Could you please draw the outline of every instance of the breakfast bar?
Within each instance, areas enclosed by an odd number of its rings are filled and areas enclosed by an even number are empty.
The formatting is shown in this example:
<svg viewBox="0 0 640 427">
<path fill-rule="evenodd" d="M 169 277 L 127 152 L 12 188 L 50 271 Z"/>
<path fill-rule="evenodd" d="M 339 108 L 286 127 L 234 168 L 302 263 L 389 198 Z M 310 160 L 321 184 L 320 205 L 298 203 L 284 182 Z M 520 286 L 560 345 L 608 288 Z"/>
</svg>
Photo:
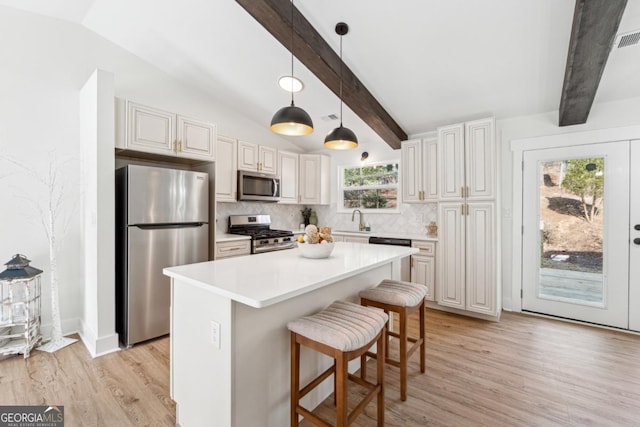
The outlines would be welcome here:
<svg viewBox="0 0 640 427">
<path fill-rule="evenodd" d="M 400 279 L 400 259 L 417 252 L 416 248 L 337 242 L 330 257 L 323 259 L 309 259 L 301 257 L 299 248 L 175 267 L 163 269 L 171 278 L 171 396 L 177 403 L 176 422 L 183 427 L 206 425 L 217 426 L 283 426 L 289 424 L 289 334 L 286 326 L 287 322 L 321 310 L 337 299 L 358 302 L 358 291 L 376 286 L 384 278 Z M 301 383 L 305 382 L 327 368 L 330 359 L 302 348 Z M 305 397 L 306 407 L 314 407 L 332 392 L 332 385 L 328 382 Z M 356 362 L 350 369 L 359 369 Z"/>
</svg>

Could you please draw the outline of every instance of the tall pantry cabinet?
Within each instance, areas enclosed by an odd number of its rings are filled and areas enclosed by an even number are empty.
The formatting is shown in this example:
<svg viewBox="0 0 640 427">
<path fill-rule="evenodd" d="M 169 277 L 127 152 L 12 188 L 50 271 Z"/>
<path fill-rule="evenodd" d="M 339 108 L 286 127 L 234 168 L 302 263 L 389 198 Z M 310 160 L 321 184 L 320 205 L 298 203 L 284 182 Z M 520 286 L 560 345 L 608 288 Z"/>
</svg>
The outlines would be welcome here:
<svg viewBox="0 0 640 427">
<path fill-rule="evenodd" d="M 438 168 L 440 172 L 439 205 L 439 247 L 437 275 L 437 301 L 439 305 L 465 310 L 492 316 L 498 316 L 497 246 L 496 205 L 496 165 L 495 126 L 492 118 L 438 128 Z"/>
</svg>

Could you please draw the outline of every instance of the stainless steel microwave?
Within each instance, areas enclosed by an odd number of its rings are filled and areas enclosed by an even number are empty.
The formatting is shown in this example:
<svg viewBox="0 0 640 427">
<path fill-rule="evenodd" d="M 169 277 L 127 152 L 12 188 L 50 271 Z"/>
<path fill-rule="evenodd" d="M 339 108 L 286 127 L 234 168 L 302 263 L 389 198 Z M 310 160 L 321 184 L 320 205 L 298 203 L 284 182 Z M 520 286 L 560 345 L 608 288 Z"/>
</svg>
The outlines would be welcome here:
<svg viewBox="0 0 640 427">
<path fill-rule="evenodd" d="M 256 172 L 241 171 L 238 171 L 238 200 L 243 201 L 257 201 L 276 202 L 280 200 L 280 181 L 278 177 L 274 175 Z"/>
</svg>

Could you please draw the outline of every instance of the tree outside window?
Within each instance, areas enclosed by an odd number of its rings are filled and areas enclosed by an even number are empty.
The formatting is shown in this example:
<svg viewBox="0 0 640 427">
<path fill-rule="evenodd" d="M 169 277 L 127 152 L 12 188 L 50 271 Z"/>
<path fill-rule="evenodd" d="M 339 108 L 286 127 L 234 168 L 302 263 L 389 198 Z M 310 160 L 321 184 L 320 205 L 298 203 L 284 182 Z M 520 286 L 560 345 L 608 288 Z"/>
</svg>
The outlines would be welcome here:
<svg viewBox="0 0 640 427">
<path fill-rule="evenodd" d="M 396 161 L 377 164 L 371 164 L 364 166 L 342 167 L 340 171 L 340 178 L 341 210 L 350 210 L 357 209 L 382 212 L 394 212 L 398 210 L 399 165 Z"/>
</svg>

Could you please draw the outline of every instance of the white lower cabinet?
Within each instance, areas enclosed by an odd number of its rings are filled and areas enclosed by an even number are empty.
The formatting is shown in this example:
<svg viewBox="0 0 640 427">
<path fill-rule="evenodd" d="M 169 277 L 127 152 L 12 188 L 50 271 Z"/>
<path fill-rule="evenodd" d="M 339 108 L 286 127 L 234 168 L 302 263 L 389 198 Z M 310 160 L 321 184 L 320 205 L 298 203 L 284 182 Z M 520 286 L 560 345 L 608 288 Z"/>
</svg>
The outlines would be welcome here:
<svg viewBox="0 0 640 427">
<path fill-rule="evenodd" d="M 425 300 L 430 301 L 435 301 L 435 242 L 427 241 L 420 241 L 414 240 L 412 243 L 412 247 L 417 248 L 421 251 L 416 254 L 411 256 L 411 282 L 425 285 L 427 288 L 427 293 L 425 296 Z"/>
<path fill-rule="evenodd" d="M 249 255 L 251 250 L 251 244 L 250 240 L 238 240 L 236 241 L 216 242 L 215 255 L 215 259 L 219 259 L 224 258 L 245 255 Z"/>
<path fill-rule="evenodd" d="M 363 243 L 368 244 L 369 240 L 369 238 L 368 237 L 350 236 L 344 236 L 344 242 L 361 243 Z"/>
<path fill-rule="evenodd" d="M 439 204 L 439 242 L 437 281 L 437 301 L 439 305 L 460 309 L 493 316 L 497 316 L 498 294 L 495 225 L 495 202 L 481 202 L 459 203 L 448 202 Z"/>
</svg>

